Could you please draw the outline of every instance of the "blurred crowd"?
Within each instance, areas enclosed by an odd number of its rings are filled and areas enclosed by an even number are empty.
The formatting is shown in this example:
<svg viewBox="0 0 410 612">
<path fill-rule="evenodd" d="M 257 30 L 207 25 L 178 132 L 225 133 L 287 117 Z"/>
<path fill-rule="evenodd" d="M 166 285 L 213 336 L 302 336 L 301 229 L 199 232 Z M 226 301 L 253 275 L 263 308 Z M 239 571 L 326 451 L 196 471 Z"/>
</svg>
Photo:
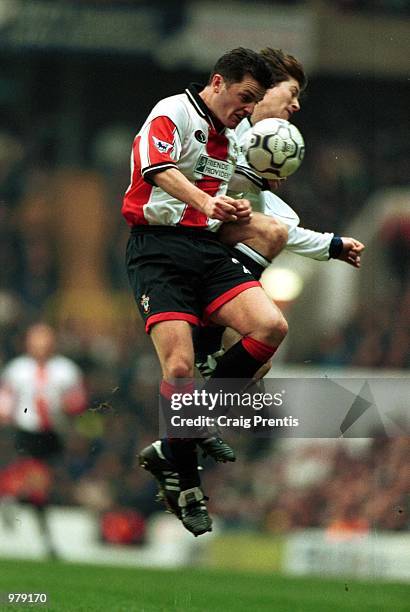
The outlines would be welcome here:
<svg viewBox="0 0 410 612">
<path fill-rule="evenodd" d="M 352 11 L 356 12 L 358 11 L 371 12 L 376 14 L 399 15 L 410 15 L 410 8 L 407 0 L 334 0 L 338 8 L 345 11 Z"/>
<path fill-rule="evenodd" d="M 272 533 L 285 533 L 292 530 L 310 527 L 326 528 L 328 533 L 341 538 L 356 533 L 366 533 L 372 530 L 408 530 L 410 526 L 410 476 L 408 468 L 410 457 L 410 438 L 403 437 L 345 440 L 304 440 L 286 444 L 284 440 L 278 441 L 278 446 L 263 456 L 246 462 L 240 462 L 228 468 L 223 466 L 206 475 L 205 483 L 211 491 L 210 508 L 232 528 L 252 527 Z"/>
<path fill-rule="evenodd" d="M 129 150 L 137 126 L 109 125 L 100 130 L 91 143 L 88 168 L 60 169 L 47 143 L 36 143 L 30 130 L 26 136 L 4 129 L 0 133 L 0 368 L 23 351 L 24 330 L 34 321 L 45 320 L 56 328 L 60 352 L 74 360 L 85 375 L 89 408 L 67 425 L 63 455 L 53 469 L 52 504 L 80 504 L 98 511 L 104 518 L 105 537 L 112 541 L 127 541 L 136 531 L 118 523 L 118 515 L 138 523 L 141 539 L 145 519 L 160 508 L 155 502 L 155 483 L 136 464 L 136 452 L 156 437 L 159 365 L 136 313 L 123 266 L 128 230 L 120 215 L 120 203 L 129 179 Z M 265 443 L 257 450 L 243 448 L 249 460 L 226 467 L 206 466 L 204 481 L 210 499 L 210 509 L 230 527 L 249 526 L 274 532 L 310 526 L 324 526 L 333 532 L 346 525 L 348 529 L 408 529 L 408 489 L 409 439 L 373 439 L 359 451 L 342 444 L 314 445 L 287 451 Z M 398 108 L 394 121 L 378 124 L 374 114 L 357 130 L 363 119 L 353 99 L 346 105 L 343 97 L 319 88 L 303 120 L 308 153 L 297 178 L 288 181 L 280 194 L 298 211 L 305 227 L 340 232 L 377 188 L 407 184 L 406 132 L 399 129 L 403 108 Z M 380 240 L 398 291 L 379 303 L 359 308 L 354 318 L 332 338 L 317 346 L 314 362 L 382 368 L 409 368 L 410 362 L 409 220 L 381 228 Z M 0 472 L 14 459 L 13 430 L 7 427 L 0 430 Z M 314 112 L 316 96 L 318 107 L 331 103 L 332 112 L 323 119 Z M 30 492 L 22 490 L 21 498 L 30 501 Z M 85 228 L 84 216 L 94 222 Z"/>
</svg>

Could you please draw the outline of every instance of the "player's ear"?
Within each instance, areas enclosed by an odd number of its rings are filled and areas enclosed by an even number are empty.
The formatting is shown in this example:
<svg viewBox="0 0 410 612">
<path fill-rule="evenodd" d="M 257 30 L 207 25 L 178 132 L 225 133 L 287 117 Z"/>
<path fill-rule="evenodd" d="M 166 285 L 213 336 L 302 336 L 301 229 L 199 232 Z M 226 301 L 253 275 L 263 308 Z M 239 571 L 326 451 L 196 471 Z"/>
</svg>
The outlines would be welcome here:
<svg viewBox="0 0 410 612">
<path fill-rule="evenodd" d="M 212 78 L 211 84 L 213 88 L 215 93 L 219 93 L 219 92 L 224 80 L 221 74 L 215 73 Z"/>
</svg>

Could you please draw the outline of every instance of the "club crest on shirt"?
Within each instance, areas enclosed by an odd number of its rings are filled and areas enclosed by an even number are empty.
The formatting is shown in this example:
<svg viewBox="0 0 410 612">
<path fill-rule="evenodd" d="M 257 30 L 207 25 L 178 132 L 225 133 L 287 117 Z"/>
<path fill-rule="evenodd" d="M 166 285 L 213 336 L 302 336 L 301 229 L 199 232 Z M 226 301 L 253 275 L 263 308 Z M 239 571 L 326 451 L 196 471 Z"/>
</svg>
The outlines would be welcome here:
<svg viewBox="0 0 410 612">
<path fill-rule="evenodd" d="M 167 153 L 173 148 L 173 144 L 168 143 L 157 138 L 153 135 L 152 138 L 155 146 L 161 154 L 162 153 Z"/>
<path fill-rule="evenodd" d="M 150 297 L 144 294 L 141 296 L 140 303 L 144 312 L 144 314 L 148 314 L 150 311 L 150 305 L 149 300 L 150 302 Z"/>
<path fill-rule="evenodd" d="M 207 138 L 203 131 L 201 130 L 196 130 L 194 134 L 196 140 L 203 144 L 204 144 L 207 142 Z"/>
</svg>

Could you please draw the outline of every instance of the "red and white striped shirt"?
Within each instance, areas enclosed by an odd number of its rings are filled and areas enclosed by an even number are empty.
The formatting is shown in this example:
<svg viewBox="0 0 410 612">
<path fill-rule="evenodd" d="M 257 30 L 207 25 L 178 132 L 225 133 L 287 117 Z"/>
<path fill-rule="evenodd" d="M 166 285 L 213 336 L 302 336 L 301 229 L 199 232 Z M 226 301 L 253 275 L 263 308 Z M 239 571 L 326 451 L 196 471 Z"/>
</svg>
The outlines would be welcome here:
<svg viewBox="0 0 410 612">
<path fill-rule="evenodd" d="M 184 93 L 163 99 L 154 107 L 134 141 L 131 158 L 131 181 L 124 198 L 122 212 L 129 225 L 178 225 L 203 228 L 216 231 L 220 225 L 220 221 L 210 219 L 187 202 L 179 201 L 155 185 L 152 179 L 155 174 L 170 168 L 177 168 L 188 180 L 211 196 L 225 195 L 228 183 L 234 172 L 239 150 L 234 130 L 216 126 L 217 122 L 192 84 Z"/>
<path fill-rule="evenodd" d="M 63 431 L 66 423 L 67 415 L 79 414 L 87 408 L 87 400 L 82 375 L 77 365 L 69 359 L 60 355 L 55 355 L 49 358 L 45 363 L 41 364 L 29 355 L 24 355 L 11 360 L 2 373 L 0 389 L 0 420 L 11 423 L 21 429 L 32 432 L 38 432 L 50 430 Z"/>
</svg>

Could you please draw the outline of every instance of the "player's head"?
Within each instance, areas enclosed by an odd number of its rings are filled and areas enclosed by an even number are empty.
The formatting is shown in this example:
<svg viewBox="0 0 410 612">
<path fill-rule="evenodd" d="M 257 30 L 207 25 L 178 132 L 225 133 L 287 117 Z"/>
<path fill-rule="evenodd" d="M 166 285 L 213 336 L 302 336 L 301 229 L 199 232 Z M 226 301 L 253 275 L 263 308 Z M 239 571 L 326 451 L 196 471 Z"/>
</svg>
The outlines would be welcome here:
<svg viewBox="0 0 410 612">
<path fill-rule="evenodd" d="M 308 80 L 303 67 L 301 63 L 292 55 L 284 52 L 280 49 L 275 49 L 270 47 L 266 47 L 259 52 L 265 60 L 269 63 L 273 76 L 274 85 L 276 85 L 291 78 L 295 79 L 297 82 L 301 93 L 306 88 Z"/>
<path fill-rule="evenodd" d="M 281 50 L 268 47 L 259 52 L 270 64 L 273 76 L 274 84 L 266 93 L 263 99 L 256 107 L 252 117 L 252 122 L 254 123 L 266 118 L 275 117 L 289 120 L 292 115 L 300 109 L 300 103 L 299 99 L 301 92 L 307 87 L 307 78 L 302 65 L 294 56 L 285 53 Z"/>
<path fill-rule="evenodd" d="M 27 330 L 26 339 L 26 349 L 28 354 L 38 361 L 46 361 L 55 351 L 56 343 L 55 332 L 50 326 L 44 323 L 36 323 Z"/>
<path fill-rule="evenodd" d="M 272 86 L 273 80 L 270 65 L 261 55 L 249 49 L 237 48 L 223 55 L 216 63 L 212 71 L 207 85 L 201 94 L 210 109 L 224 126 L 234 129 L 243 118 L 252 114 L 256 103 L 262 99 L 267 89 Z"/>
</svg>

